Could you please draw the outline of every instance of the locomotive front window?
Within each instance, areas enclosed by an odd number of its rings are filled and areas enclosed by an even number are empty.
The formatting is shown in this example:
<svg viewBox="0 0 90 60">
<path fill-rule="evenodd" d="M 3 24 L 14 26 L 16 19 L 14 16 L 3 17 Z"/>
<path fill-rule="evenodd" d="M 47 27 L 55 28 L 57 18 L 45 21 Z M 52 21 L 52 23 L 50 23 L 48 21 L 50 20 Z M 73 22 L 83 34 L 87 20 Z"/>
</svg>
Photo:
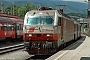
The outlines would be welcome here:
<svg viewBox="0 0 90 60">
<path fill-rule="evenodd" d="M 53 25 L 53 16 L 35 16 L 33 17 L 28 17 L 27 22 L 28 24 L 33 25 Z"/>
</svg>

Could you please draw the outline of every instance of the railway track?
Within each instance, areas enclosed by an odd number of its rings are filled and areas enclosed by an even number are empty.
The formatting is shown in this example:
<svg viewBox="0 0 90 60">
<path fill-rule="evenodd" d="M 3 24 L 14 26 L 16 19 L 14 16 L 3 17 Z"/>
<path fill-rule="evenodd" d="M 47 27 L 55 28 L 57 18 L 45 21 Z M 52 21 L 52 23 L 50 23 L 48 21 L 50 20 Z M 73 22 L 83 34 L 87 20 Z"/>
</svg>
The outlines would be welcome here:
<svg viewBox="0 0 90 60">
<path fill-rule="evenodd" d="M 19 44 L 17 45 L 9 46 L 0 48 L 0 54 L 2 54 L 13 51 L 21 49 L 25 48 L 24 47 L 24 45 L 23 44 Z"/>
</svg>

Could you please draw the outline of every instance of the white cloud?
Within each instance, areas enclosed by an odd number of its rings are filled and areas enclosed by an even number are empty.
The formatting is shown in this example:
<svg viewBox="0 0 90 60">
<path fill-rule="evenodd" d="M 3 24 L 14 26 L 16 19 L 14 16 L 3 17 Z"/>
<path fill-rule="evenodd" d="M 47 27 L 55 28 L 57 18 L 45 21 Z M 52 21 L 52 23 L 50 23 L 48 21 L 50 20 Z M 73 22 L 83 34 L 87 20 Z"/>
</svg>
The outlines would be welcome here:
<svg viewBox="0 0 90 60">
<path fill-rule="evenodd" d="M 89 0 L 62 0 L 65 1 L 71 1 L 80 2 L 84 2 Z"/>
</svg>

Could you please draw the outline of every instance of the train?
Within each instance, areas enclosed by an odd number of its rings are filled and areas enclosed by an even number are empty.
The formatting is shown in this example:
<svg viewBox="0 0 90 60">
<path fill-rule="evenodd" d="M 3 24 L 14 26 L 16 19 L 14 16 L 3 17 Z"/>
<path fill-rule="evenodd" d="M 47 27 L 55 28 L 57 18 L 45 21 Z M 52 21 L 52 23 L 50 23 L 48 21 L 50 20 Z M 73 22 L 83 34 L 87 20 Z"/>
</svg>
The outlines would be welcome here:
<svg viewBox="0 0 90 60">
<path fill-rule="evenodd" d="M 11 39 L 14 41 L 16 39 L 23 39 L 23 23 L 24 23 L 23 19 L 21 19 L 17 16 L 10 15 L 2 13 L 0 13 L 0 41 Z"/>
<path fill-rule="evenodd" d="M 26 50 L 29 54 L 38 55 L 47 55 L 55 53 L 58 49 L 60 49 L 64 47 L 68 44 L 69 44 L 73 41 L 77 41 L 75 40 L 78 39 L 81 35 L 81 25 L 76 21 L 74 19 L 63 13 L 63 9 L 59 9 L 57 10 L 42 6 L 43 7 L 41 7 L 37 10 L 32 10 L 27 12 L 24 19 L 23 31 L 23 35 L 24 45 L 26 49 Z"/>
</svg>

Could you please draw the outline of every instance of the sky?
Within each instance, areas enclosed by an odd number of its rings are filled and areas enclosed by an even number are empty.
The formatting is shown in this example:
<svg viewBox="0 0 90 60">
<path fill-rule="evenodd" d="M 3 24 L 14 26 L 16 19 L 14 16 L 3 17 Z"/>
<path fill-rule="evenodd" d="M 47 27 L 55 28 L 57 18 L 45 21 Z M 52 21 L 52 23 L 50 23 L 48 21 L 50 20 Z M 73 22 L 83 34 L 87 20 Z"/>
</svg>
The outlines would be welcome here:
<svg viewBox="0 0 90 60">
<path fill-rule="evenodd" d="M 81 2 L 86 3 L 84 2 L 89 0 L 62 0 L 65 1 L 70 1 Z"/>
</svg>

